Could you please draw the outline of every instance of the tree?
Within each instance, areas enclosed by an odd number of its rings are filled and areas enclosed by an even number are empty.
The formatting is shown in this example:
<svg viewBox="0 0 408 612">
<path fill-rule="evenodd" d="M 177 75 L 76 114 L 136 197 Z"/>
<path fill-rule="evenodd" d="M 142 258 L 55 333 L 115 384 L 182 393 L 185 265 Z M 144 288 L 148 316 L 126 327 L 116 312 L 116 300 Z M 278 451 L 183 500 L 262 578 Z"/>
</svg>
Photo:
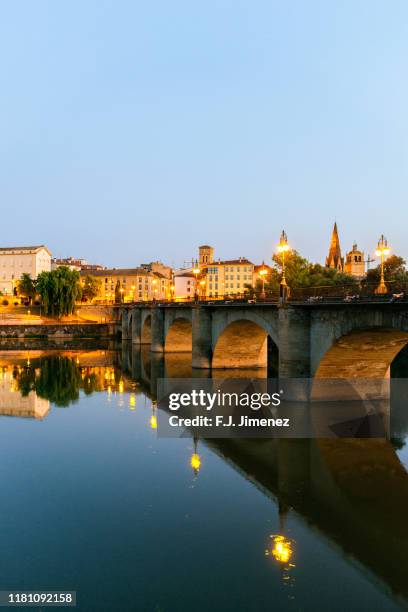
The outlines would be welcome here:
<svg viewBox="0 0 408 612">
<path fill-rule="evenodd" d="M 392 255 L 384 261 L 384 276 L 386 282 L 392 282 L 392 289 L 396 291 L 408 284 L 408 272 L 406 268 L 406 261 L 401 257 L 396 255 Z M 368 270 L 364 283 L 370 285 L 379 285 L 381 274 L 381 263 L 375 268 Z"/>
<path fill-rule="evenodd" d="M 38 294 L 40 295 L 45 314 L 61 317 L 61 316 L 72 314 L 76 302 L 81 298 L 82 292 L 80 281 L 80 276 L 78 270 L 72 270 L 65 266 L 61 266 L 50 272 L 42 272 L 38 277 L 36 286 Z"/>
<path fill-rule="evenodd" d="M 82 283 L 82 298 L 87 301 L 91 301 L 99 294 L 101 283 L 100 279 L 94 277 L 90 275 L 86 275 Z"/>
<path fill-rule="evenodd" d="M 89 371 L 83 379 L 81 369 L 74 358 L 61 355 L 54 355 L 32 360 L 30 366 L 23 368 L 14 368 L 13 377 L 22 396 L 26 397 L 33 391 L 40 397 L 48 400 L 60 407 L 65 407 L 79 399 L 79 389 L 84 388 L 85 394 L 89 395 L 100 389 L 97 376 Z"/>
<path fill-rule="evenodd" d="M 52 402 L 57 406 L 64 407 L 75 401 L 79 398 L 79 390 L 81 383 L 81 373 L 73 358 L 62 356 L 50 356 L 41 363 L 40 373 L 35 383 L 35 390 L 37 395 Z"/>
<path fill-rule="evenodd" d="M 36 286 L 35 282 L 28 273 L 23 273 L 20 280 L 18 282 L 18 293 L 28 299 L 29 303 L 35 298 L 36 292 Z"/>
<path fill-rule="evenodd" d="M 325 286 L 347 285 L 351 287 L 357 285 L 356 279 L 350 275 L 344 273 L 332 268 L 325 267 L 319 264 L 314 264 L 310 262 L 295 251 L 291 251 L 285 255 L 285 274 L 288 285 L 291 289 Z M 275 254 L 273 257 L 273 266 L 271 272 L 266 276 L 265 283 L 265 290 L 266 294 L 280 291 L 279 287 L 282 276 L 282 254 Z M 259 280 L 252 291 L 257 294 L 262 292 L 262 282 Z"/>
<path fill-rule="evenodd" d="M 122 295 L 120 281 L 118 280 L 115 287 L 115 303 L 118 304 L 122 302 Z"/>
<path fill-rule="evenodd" d="M 301 257 L 296 251 L 292 251 L 285 255 L 285 262 L 286 278 L 289 286 L 293 288 L 344 285 L 353 285 L 357 284 L 355 278 L 350 275 L 317 263 L 312 263 Z M 272 258 L 275 264 L 275 268 L 279 271 L 279 278 L 281 277 L 282 265 L 282 255 L 276 253 Z"/>
</svg>

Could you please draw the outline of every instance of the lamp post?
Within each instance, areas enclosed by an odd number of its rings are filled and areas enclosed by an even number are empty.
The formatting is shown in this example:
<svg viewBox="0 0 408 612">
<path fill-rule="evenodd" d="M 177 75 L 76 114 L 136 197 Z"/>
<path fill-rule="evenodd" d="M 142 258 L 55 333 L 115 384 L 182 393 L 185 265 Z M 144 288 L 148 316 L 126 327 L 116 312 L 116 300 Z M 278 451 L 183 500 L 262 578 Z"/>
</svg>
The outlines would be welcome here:
<svg viewBox="0 0 408 612">
<path fill-rule="evenodd" d="M 194 449 L 192 454 L 190 458 L 190 465 L 193 470 L 194 476 L 195 477 L 197 477 L 199 471 L 201 466 L 201 459 L 199 454 L 198 453 L 198 439 L 195 435 L 194 438 Z"/>
<path fill-rule="evenodd" d="M 196 260 L 195 266 L 192 271 L 195 277 L 195 289 L 194 298 L 195 302 L 198 302 L 198 276 L 200 272 L 200 266 L 199 268 L 198 263 Z"/>
<path fill-rule="evenodd" d="M 263 261 L 261 270 L 259 271 L 259 275 L 262 282 L 262 289 L 261 298 L 264 299 L 266 298 L 265 289 L 265 278 L 267 274 L 267 270 L 265 267 L 265 265 Z"/>
<path fill-rule="evenodd" d="M 157 421 L 156 410 L 157 408 L 156 403 L 153 399 L 152 404 L 152 414 L 149 421 L 151 429 L 154 430 L 158 429 L 157 428 Z"/>
<path fill-rule="evenodd" d="M 199 282 L 201 289 L 201 298 L 203 299 L 205 296 L 205 291 L 206 281 L 203 279 Z"/>
<path fill-rule="evenodd" d="M 387 294 L 387 287 L 385 283 L 384 274 L 384 262 L 385 258 L 390 252 L 387 241 L 383 234 L 382 234 L 378 242 L 377 248 L 375 253 L 377 257 L 381 257 L 381 274 L 380 283 L 374 292 L 377 294 Z"/>
<path fill-rule="evenodd" d="M 282 231 L 279 244 L 277 246 L 277 251 L 281 254 L 282 258 L 282 276 L 280 284 L 280 298 L 282 302 L 286 302 L 288 293 L 288 288 L 286 280 L 285 259 L 285 255 L 290 249 L 287 239 L 287 235 L 283 229 Z"/>
<path fill-rule="evenodd" d="M 156 300 L 157 289 L 156 288 L 157 283 L 157 279 L 153 279 L 152 281 L 153 291 L 153 302 L 157 301 Z"/>
</svg>

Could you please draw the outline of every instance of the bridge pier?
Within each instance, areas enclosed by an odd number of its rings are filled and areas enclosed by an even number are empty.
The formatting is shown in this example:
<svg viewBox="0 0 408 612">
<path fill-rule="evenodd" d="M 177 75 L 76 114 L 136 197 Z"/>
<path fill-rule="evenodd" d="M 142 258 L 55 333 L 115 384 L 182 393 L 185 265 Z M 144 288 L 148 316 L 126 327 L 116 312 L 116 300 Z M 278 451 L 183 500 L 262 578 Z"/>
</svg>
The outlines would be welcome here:
<svg viewBox="0 0 408 612">
<path fill-rule="evenodd" d="M 279 376 L 282 378 L 308 378 L 310 375 L 310 315 L 307 310 L 288 307 L 284 307 L 279 309 L 278 321 L 279 325 Z"/>
<path fill-rule="evenodd" d="M 212 362 L 212 318 L 210 309 L 201 306 L 197 306 L 193 308 L 192 317 L 192 368 L 210 369 Z"/>
<path fill-rule="evenodd" d="M 141 344 L 142 322 L 142 310 L 139 308 L 133 308 L 132 313 L 131 339 L 133 344 L 139 345 Z"/>
<path fill-rule="evenodd" d="M 279 379 L 308 379 L 310 376 L 310 316 L 309 311 L 302 309 L 297 309 L 289 307 L 283 307 L 279 309 L 278 317 L 279 329 Z M 309 384 L 297 380 L 293 380 L 287 389 L 285 398 L 290 401 L 308 401 L 310 394 Z"/>
<path fill-rule="evenodd" d="M 128 328 L 128 322 L 129 312 L 127 309 L 123 309 L 122 315 L 121 328 L 122 340 L 126 340 L 130 339 Z"/>
<path fill-rule="evenodd" d="M 157 306 L 151 309 L 151 352 L 156 353 L 164 353 L 165 345 L 165 335 L 164 314 L 164 310 Z"/>
</svg>

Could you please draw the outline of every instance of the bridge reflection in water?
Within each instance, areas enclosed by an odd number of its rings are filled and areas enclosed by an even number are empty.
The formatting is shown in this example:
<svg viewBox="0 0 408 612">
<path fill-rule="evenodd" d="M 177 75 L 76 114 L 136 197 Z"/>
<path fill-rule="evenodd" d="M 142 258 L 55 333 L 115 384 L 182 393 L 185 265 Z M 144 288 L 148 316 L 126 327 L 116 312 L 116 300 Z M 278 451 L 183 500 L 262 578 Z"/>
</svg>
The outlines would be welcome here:
<svg viewBox="0 0 408 612">
<path fill-rule="evenodd" d="M 296 545 L 285 532 L 285 521 L 288 513 L 294 512 L 338 547 L 372 577 L 404 602 L 408 596 L 408 473 L 398 456 L 397 448 L 405 441 L 392 442 L 379 439 L 298 440 L 272 439 L 217 439 L 198 441 L 207 446 L 268 497 L 277 501 L 280 517 L 280 534 L 274 534 L 265 553 L 282 566 L 288 578 Z M 157 377 L 208 377 L 208 370 L 192 370 L 189 355 L 181 354 L 156 355 L 142 348 L 124 344 L 117 350 L 56 352 L 51 355 L 44 353 L 0 354 L 0 366 L 4 384 L 0 388 L 0 405 L 2 393 L 16 393 L 26 397 L 34 394 L 45 402 L 65 406 L 76 400 L 81 392 L 88 394 L 104 391 L 120 394 L 129 393 L 128 405 L 132 410 L 138 394 L 145 394 L 155 405 Z M 233 370 L 232 376 L 266 377 L 266 370 Z M 192 466 L 197 474 L 200 469 L 199 453 L 193 453 L 196 457 Z M 223 369 L 221 377 L 228 377 L 229 372 Z M 11 383 L 13 390 L 6 386 Z"/>
<path fill-rule="evenodd" d="M 395 594 L 408 600 L 408 474 L 395 449 L 405 442 L 400 440 L 393 442 L 380 439 L 293 440 L 275 439 L 212 439 L 204 442 L 266 495 L 277 500 L 280 511 L 283 535 L 285 514 L 290 511 L 295 511 L 371 573 Z M 163 377 L 210 377 L 209 371 L 192 369 L 190 355 L 183 353 L 169 353 L 164 356 L 152 353 L 147 349 L 124 344 L 118 357 L 122 371 L 133 380 L 137 380 L 152 400 L 156 400 L 157 379 Z M 220 377 L 266 378 L 268 369 L 225 369 L 215 374 Z M 405 352 L 391 368 L 399 377 L 408 376 Z M 408 409 L 401 428 L 408 432 Z M 287 566 L 285 554 L 282 561 Z"/>
</svg>

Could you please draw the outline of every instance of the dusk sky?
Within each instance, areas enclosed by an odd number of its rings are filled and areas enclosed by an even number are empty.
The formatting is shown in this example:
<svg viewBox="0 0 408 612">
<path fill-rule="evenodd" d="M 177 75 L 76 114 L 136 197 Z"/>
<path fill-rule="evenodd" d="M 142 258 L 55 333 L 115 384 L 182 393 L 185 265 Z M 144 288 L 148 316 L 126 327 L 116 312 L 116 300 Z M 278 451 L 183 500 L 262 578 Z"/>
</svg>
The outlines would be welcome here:
<svg viewBox="0 0 408 612">
<path fill-rule="evenodd" d="M 76 256 L 110 266 L 131 266 L 158 259 L 177 267 L 196 255 L 198 244 L 213 244 L 217 258 L 247 257 L 256 263 L 269 260 L 284 227 L 292 246 L 308 258 L 322 262 L 327 252 L 333 223 L 337 219 L 343 252 L 354 242 L 372 254 L 382 231 L 395 252 L 408 258 L 407 234 L 408 144 L 408 4 L 405 0 L 295 1 L 155 1 L 4 1 L 0 2 L 0 185 L 1 221 L 0 246 L 46 244 L 56 257 Z"/>
</svg>

